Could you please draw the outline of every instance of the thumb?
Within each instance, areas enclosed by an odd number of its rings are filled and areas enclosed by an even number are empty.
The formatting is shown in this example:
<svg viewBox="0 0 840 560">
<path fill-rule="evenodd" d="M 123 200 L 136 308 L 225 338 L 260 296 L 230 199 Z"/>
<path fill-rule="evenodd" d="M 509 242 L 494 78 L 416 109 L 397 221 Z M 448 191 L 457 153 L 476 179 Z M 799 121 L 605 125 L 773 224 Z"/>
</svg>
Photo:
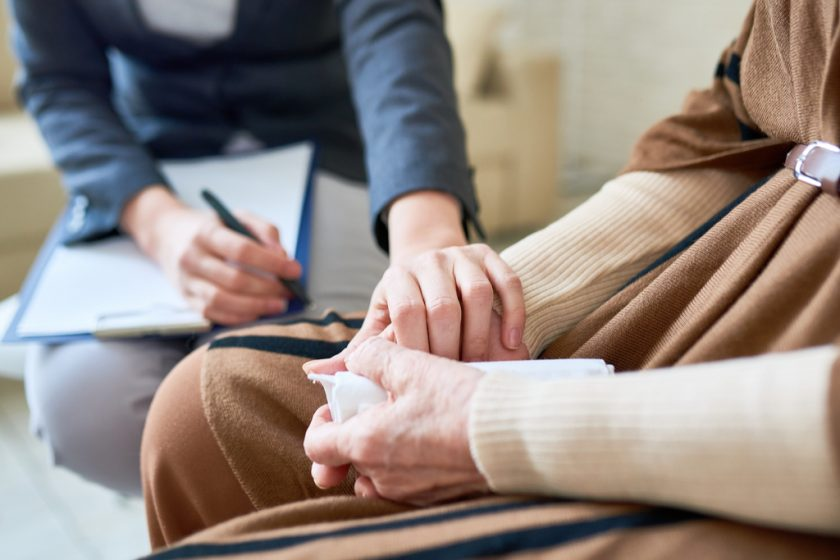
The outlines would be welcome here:
<svg viewBox="0 0 840 560">
<path fill-rule="evenodd" d="M 368 378 L 375 382 L 388 391 L 398 395 L 404 393 L 411 381 L 418 377 L 418 371 L 425 366 L 423 359 L 428 358 L 428 354 L 398 346 L 380 337 L 372 337 L 361 344 L 347 356 L 345 361 L 350 371 Z"/>
<path fill-rule="evenodd" d="M 344 360 L 351 350 L 349 346 L 338 354 L 330 358 L 314 360 L 304 363 L 302 367 L 305 373 L 333 374 L 342 371 L 346 371 L 347 367 Z"/>
<path fill-rule="evenodd" d="M 316 373 L 333 374 L 339 371 L 347 371 L 348 368 L 345 362 L 346 357 L 367 339 L 379 335 L 385 327 L 376 313 L 368 312 L 360 329 L 356 333 L 350 341 L 347 347 L 338 354 L 330 358 L 308 361 L 302 367 L 306 373 Z"/>
</svg>

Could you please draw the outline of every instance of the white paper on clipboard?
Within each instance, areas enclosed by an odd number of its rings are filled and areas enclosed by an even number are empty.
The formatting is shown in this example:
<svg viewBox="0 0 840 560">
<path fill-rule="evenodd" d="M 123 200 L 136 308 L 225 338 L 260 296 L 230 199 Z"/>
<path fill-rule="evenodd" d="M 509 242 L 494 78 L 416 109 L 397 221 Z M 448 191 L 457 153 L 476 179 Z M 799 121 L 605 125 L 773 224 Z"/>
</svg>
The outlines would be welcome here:
<svg viewBox="0 0 840 560">
<path fill-rule="evenodd" d="M 101 337 L 123 337 L 207 331 L 211 325 L 196 311 L 191 309 L 182 295 L 166 278 L 161 270 L 128 237 L 117 237 L 70 247 L 56 246 L 35 280 L 35 288 L 21 307 L 16 323 L 16 336 L 21 339 L 35 339 L 90 334 Z M 281 240 L 288 254 L 295 255 L 304 218 L 303 213 L 315 148 L 312 143 L 302 143 L 243 156 L 225 156 L 196 160 L 162 163 L 161 169 L 180 198 L 192 207 L 209 210 L 199 196 L 202 188 L 209 188 L 232 208 L 245 210 L 268 219 L 282 231 Z"/>
</svg>

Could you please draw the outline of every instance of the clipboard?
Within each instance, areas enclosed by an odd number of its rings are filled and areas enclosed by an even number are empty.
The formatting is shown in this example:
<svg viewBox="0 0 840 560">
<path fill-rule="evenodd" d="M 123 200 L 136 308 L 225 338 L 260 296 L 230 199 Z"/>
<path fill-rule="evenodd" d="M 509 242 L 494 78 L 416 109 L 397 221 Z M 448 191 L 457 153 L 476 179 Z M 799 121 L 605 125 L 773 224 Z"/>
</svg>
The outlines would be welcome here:
<svg viewBox="0 0 840 560">
<path fill-rule="evenodd" d="M 53 228 L 27 277 L 20 295 L 20 305 L 3 338 L 3 342 L 23 342 L 58 343 L 97 338 L 101 339 L 182 336 L 208 331 L 214 326 L 190 307 L 176 288 L 169 283 L 160 269 L 125 235 L 68 247 L 60 244 L 60 234 L 68 217 L 66 211 Z M 189 206 L 210 211 L 200 197 L 200 189 L 210 187 L 231 206 L 263 216 L 280 228 L 282 245 L 303 265 L 303 283 L 308 269 L 312 188 L 316 166 L 317 148 L 313 142 L 302 142 L 255 153 L 161 162 L 161 169 L 176 193 Z M 294 301 L 286 313 L 298 311 L 303 306 Z"/>
</svg>

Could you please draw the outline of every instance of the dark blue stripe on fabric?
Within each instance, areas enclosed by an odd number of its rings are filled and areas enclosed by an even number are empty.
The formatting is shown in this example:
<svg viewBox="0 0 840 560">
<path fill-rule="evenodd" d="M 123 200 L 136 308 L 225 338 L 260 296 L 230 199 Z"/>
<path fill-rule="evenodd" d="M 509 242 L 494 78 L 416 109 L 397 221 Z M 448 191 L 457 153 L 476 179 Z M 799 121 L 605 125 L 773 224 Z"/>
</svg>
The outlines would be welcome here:
<svg viewBox="0 0 840 560">
<path fill-rule="evenodd" d="M 722 79 L 725 75 L 725 66 L 721 61 L 716 67 L 714 76 L 718 79 Z"/>
<path fill-rule="evenodd" d="M 522 510 L 560 503 L 567 503 L 567 500 L 533 500 L 531 501 L 487 505 L 413 518 L 390 521 L 311 534 L 250 541 L 239 543 L 217 544 L 191 544 L 163 551 L 146 557 L 150 560 L 168 560 L 172 559 L 227 556 L 237 554 L 262 552 L 290 547 L 320 539 L 346 536 L 399 529 L 462 519 L 483 515 L 490 515 L 509 511 Z"/>
<path fill-rule="evenodd" d="M 331 342 L 288 337 L 266 336 L 231 336 L 214 341 L 208 349 L 213 350 L 234 348 L 249 349 L 278 354 L 283 354 L 312 359 L 322 359 L 334 356 L 346 348 L 350 341 Z"/>
<path fill-rule="evenodd" d="M 274 336 L 247 336 L 234 336 L 217 339 L 211 343 L 210 349 L 233 348 L 243 348 L 282 354 L 287 354 L 305 358 L 315 359 L 331 357 L 344 349 L 350 341 L 330 342 L 292 337 Z M 339 323 L 351 329 L 360 329 L 364 319 L 345 319 L 336 312 L 331 312 L 319 319 L 311 319 L 291 318 L 270 323 L 276 325 L 285 325 L 306 324 L 320 326 L 327 326 L 332 324 Z"/>
<path fill-rule="evenodd" d="M 339 323 L 349 328 L 358 329 L 362 327 L 363 319 L 347 319 L 335 312 L 329 312 L 323 317 L 319 319 L 292 318 L 275 320 L 271 321 L 265 324 L 278 325 L 309 324 L 319 326 L 327 326 L 335 323 Z"/>
<path fill-rule="evenodd" d="M 729 63 L 726 68 L 726 77 L 736 84 L 740 85 L 741 57 L 736 53 L 732 53 Z"/>
<path fill-rule="evenodd" d="M 629 280 L 619 291 L 628 287 L 652 271 L 690 247 L 733 210 L 755 192 L 769 181 L 772 176 L 768 176 L 751 187 L 745 192 L 739 196 L 714 216 L 673 247 L 641 272 Z"/>
<path fill-rule="evenodd" d="M 701 515 L 670 509 L 661 508 L 578 522 L 554 524 L 547 526 L 511 531 L 390 557 L 393 558 L 424 559 L 462 558 L 502 554 L 514 551 L 534 550 L 581 540 L 612 531 L 624 529 L 637 529 L 676 524 L 705 518 Z M 149 556 L 148 560 L 164 560 L 218 557 L 276 551 L 318 540 L 401 529 L 503 512 L 545 506 L 554 502 L 534 501 L 480 507 L 429 516 L 348 528 L 315 534 L 224 544 L 190 544 Z"/>
<path fill-rule="evenodd" d="M 495 556 L 519 552 L 534 551 L 571 543 L 614 531 L 648 528 L 672 525 L 702 519 L 701 515 L 673 510 L 657 509 L 634 514 L 629 514 L 571 523 L 558 524 L 535 528 L 507 532 L 406 554 L 388 557 L 392 559 L 411 560 L 443 560 Z"/>
</svg>

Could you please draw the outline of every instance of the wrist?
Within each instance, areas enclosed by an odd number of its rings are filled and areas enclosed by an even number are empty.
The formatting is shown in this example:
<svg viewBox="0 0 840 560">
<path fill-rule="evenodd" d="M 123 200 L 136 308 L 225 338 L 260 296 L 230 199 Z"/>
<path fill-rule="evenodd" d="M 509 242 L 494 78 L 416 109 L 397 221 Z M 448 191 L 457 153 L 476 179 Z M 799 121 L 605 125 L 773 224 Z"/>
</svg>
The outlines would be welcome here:
<svg viewBox="0 0 840 560">
<path fill-rule="evenodd" d="M 162 185 L 151 185 L 138 193 L 126 204 L 121 215 L 120 224 L 121 229 L 133 238 L 138 245 L 145 253 L 155 257 L 159 249 L 160 241 L 158 233 L 161 223 L 168 219 L 175 213 L 182 211 L 187 207 L 168 189 Z"/>
<path fill-rule="evenodd" d="M 444 247 L 465 245 L 467 241 L 462 222 L 462 210 L 460 202 L 452 195 L 440 191 L 424 190 L 410 193 L 395 200 L 388 209 L 388 223 L 390 254 L 392 262 L 398 262 L 425 251 Z"/>
</svg>

